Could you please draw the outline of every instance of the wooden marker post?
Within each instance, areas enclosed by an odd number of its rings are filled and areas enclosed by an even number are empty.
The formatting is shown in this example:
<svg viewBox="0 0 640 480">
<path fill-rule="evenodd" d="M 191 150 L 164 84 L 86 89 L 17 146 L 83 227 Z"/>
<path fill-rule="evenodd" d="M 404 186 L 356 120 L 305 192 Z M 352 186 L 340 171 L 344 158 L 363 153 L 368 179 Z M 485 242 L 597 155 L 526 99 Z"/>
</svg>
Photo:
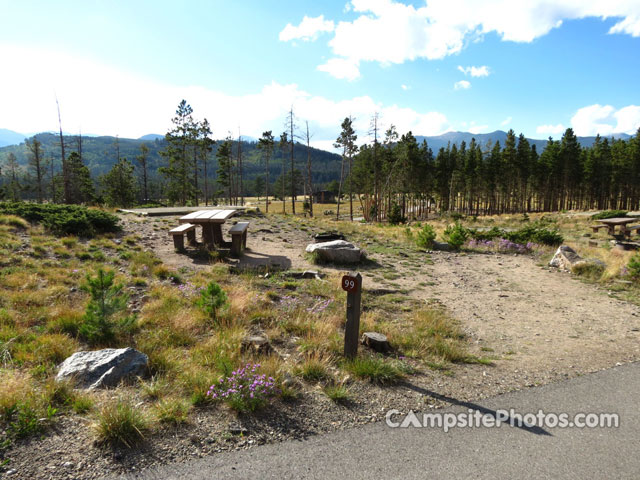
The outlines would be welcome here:
<svg viewBox="0 0 640 480">
<path fill-rule="evenodd" d="M 358 273 L 350 273 L 342 277 L 341 285 L 343 290 L 347 291 L 347 306 L 345 330 L 344 356 L 348 358 L 354 358 L 357 354 L 359 339 L 359 331 L 361 304 L 362 276 Z"/>
</svg>

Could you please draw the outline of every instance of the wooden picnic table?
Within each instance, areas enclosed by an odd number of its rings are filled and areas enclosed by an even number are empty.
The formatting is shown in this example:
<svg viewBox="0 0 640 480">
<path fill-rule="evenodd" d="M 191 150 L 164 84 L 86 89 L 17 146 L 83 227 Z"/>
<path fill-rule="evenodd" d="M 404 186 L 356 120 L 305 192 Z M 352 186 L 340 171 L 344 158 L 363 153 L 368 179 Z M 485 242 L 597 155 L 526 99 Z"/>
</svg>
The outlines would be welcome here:
<svg viewBox="0 0 640 480">
<path fill-rule="evenodd" d="M 179 218 L 179 223 L 183 224 L 188 223 L 201 226 L 203 242 L 209 246 L 224 246 L 225 243 L 223 239 L 221 225 L 238 211 L 234 209 L 212 209 L 210 210 L 202 210 L 191 213 Z"/>
<path fill-rule="evenodd" d="M 617 218 L 602 219 L 598 220 L 599 223 L 607 226 L 608 233 L 613 236 L 615 235 L 615 228 L 619 226 L 620 228 L 620 232 L 623 236 L 627 234 L 627 225 L 634 222 L 638 221 L 638 218 L 634 217 L 615 217 Z"/>
</svg>

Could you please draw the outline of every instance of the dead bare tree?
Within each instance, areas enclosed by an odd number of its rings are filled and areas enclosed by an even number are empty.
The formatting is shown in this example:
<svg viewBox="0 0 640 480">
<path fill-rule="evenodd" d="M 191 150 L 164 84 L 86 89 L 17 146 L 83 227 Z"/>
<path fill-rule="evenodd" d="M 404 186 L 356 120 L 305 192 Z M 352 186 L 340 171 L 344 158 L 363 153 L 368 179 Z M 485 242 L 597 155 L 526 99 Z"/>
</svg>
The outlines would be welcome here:
<svg viewBox="0 0 640 480">
<path fill-rule="evenodd" d="M 307 186 L 309 213 L 310 217 L 313 217 L 313 189 L 312 176 L 311 153 L 310 140 L 311 136 L 309 132 L 309 128 L 308 121 L 305 121 L 306 127 L 307 158 L 307 177 L 306 175 Z"/>
</svg>

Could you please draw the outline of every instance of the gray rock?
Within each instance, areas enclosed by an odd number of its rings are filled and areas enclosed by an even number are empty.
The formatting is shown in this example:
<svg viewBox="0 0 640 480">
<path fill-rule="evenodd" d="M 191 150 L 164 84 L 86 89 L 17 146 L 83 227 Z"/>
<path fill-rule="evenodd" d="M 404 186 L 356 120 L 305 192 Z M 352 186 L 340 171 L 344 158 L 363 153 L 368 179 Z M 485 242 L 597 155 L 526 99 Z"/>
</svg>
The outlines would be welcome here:
<svg viewBox="0 0 640 480">
<path fill-rule="evenodd" d="M 449 244 L 445 242 L 441 242 L 435 241 L 433 243 L 433 250 L 441 251 L 445 251 L 447 252 L 452 250 Z"/>
<path fill-rule="evenodd" d="M 361 339 L 361 343 L 366 346 L 378 352 L 385 353 L 392 349 L 386 336 L 380 333 L 374 332 L 365 332 Z"/>
<path fill-rule="evenodd" d="M 578 255 L 577 252 L 570 247 L 564 245 L 559 247 L 551 261 L 549 262 L 549 266 L 550 266 L 565 270 L 571 270 L 574 264 L 584 259 Z"/>
<path fill-rule="evenodd" d="M 306 252 L 311 253 L 317 252 L 317 253 L 322 261 L 334 263 L 358 263 L 361 259 L 362 253 L 360 249 L 351 243 L 343 240 L 336 240 L 334 241 L 310 244 L 306 247 Z"/>
<path fill-rule="evenodd" d="M 94 351 L 87 351 L 77 352 L 70 356 L 60 365 L 56 380 L 73 380 L 79 388 L 91 389 L 113 387 L 118 385 L 123 379 L 143 375 L 146 370 L 148 362 L 148 356 L 132 348 L 128 347 L 120 349 L 106 349 Z"/>
<path fill-rule="evenodd" d="M 549 265 L 563 270 L 576 272 L 579 270 L 584 268 L 589 265 L 595 266 L 599 269 L 603 269 L 606 268 L 606 264 L 600 260 L 596 259 L 585 259 L 581 257 L 571 248 L 567 246 L 560 246 L 552 259 L 549 263 Z"/>
</svg>

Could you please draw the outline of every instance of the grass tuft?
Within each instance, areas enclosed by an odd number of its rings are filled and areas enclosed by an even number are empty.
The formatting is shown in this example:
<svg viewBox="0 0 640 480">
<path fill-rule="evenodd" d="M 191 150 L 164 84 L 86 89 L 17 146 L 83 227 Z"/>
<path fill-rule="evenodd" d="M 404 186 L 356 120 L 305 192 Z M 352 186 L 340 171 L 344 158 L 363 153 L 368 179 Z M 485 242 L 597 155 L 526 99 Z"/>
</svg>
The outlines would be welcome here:
<svg viewBox="0 0 640 480">
<path fill-rule="evenodd" d="M 96 420 L 93 426 L 98 442 L 115 446 L 124 446 L 131 448 L 140 443 L 144 438 L 144 433 L 149 427 L 149 422 L 144 412 L 130 404 L 129 402 L 120 399 L 103 406 L 96 415 Z"/>
</svg>

